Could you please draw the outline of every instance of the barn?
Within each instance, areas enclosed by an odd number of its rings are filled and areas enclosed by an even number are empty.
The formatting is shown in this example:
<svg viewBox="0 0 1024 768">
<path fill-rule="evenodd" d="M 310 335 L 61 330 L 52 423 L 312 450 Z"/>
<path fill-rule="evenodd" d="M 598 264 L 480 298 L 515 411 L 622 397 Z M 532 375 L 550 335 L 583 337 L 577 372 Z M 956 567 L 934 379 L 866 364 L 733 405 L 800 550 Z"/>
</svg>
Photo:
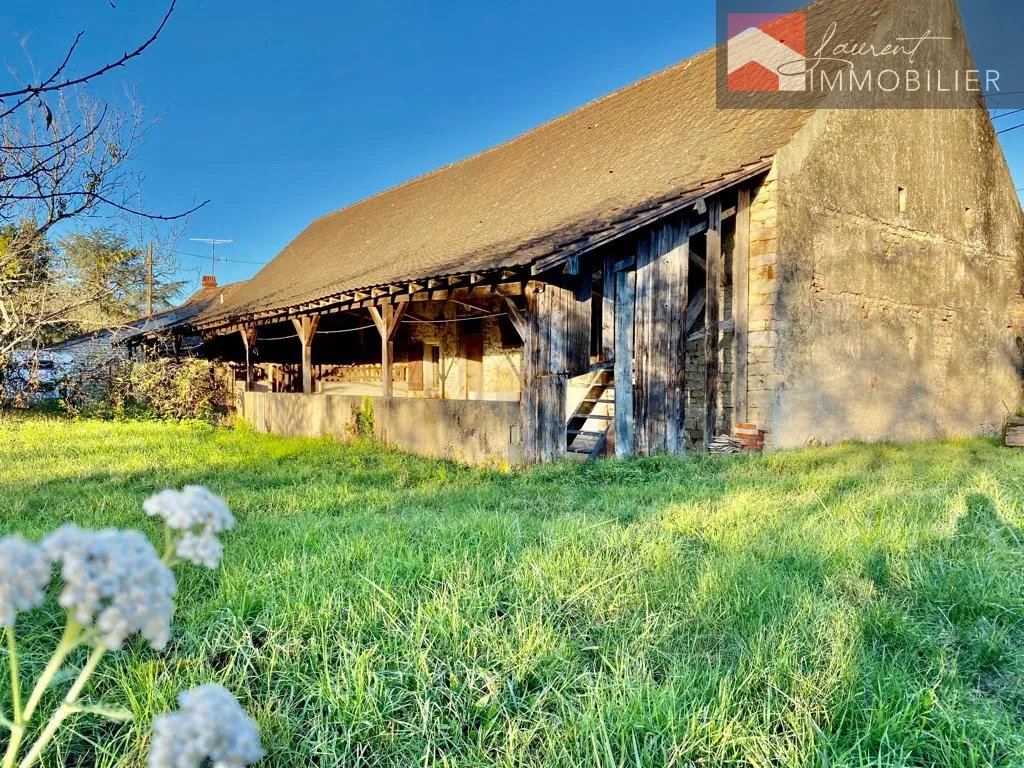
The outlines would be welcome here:
<svg viewBox="0 0 1024 768">
<path fill-rule="evenodd" d="M 1024 319 L 1021 262 L 1022 211 L 992 121 L 983 103 L 956 109 L 900 109 L 898 100 L 870 109 L 843 109 L 824 96 L 816 109 L 720 108 L 715 99 L 721 66 L 713 48 L 501 145 L 315 220 L 254 278 L 180 328 L 204 338 L 203 355 L 235 362 L 245 372 L 240 411 L 254 429 L 308 435 L 349 434 L 356 413 L 372 410 L 378 435 L 409 450 L 472 461 L 544 462 L 570 456 L 675 454 L 708 448 L 723 436 L 754 435 L 770 450 L 849 440 L 900 441 L 995 432 L 1020 405 Z M 965 60 L 970 59 L 953 0 L 930 4 L 935 29 L 954 28 Z M 880 39 L 887 33 L 885 15 L 872 14 L 868 32 Z"/>
</svg>

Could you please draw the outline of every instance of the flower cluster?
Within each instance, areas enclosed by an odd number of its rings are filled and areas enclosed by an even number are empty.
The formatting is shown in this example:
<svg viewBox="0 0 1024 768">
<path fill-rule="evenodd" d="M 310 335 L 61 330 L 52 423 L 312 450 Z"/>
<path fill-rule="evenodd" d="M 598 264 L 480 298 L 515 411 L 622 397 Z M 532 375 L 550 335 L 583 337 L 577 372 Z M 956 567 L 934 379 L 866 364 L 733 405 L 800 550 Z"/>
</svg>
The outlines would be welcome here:
<svg viewBox="0 0 1024 768">
<path fill-rule="evenodd" d="M 43 602 L 45 595 L 45 589 L 52 576 L 52 565 L 40 548 L 21 537 L 15 535 L 0 539 L 0 627 L 13 626 L 18 612 L 32 609 Z"/>
<path fill-rule="evenodd" d="M 181 491 L 165 490 L 148 499 L 143 506 L 147 515 L 163 519 L 167 527 L 179 534 L 174 554 L 182 559 L 214 569 L 219 565 L 223 552 L 223 547 L 216 534 L 232 529 L 235 521 L 226 502 L 201 486 L 187 486 Z"/>
<path fill-rule="evenodd" d="M 127 637 L 140 631 L 156 649 L 162 649 L 168 642 L 176 588 L 175 576 L 160 559 L 148 538 L 140 532 L 115 530 L 87 531 L 68 524 L 44 539 L 41 549 L 53 561 L 59 563 L 64 586 L 58 600 L 75 622 L 87 626 L 94 626 L 100 633 L 102 645 L 109 650 L 119 649 Z"/>
<path fill-rule="evenodd" d="M 243 768 L 260 760 L 264 755 L 256 725 L 248 716 L 234 697 L 221 686 L 206 684 L 178 696 L 180 711 L 159 715 L 154 719 L 152 743 L 148 763 L 150 768 L 199 768 L 208 764 L 216 768 Z"/>
</svg>

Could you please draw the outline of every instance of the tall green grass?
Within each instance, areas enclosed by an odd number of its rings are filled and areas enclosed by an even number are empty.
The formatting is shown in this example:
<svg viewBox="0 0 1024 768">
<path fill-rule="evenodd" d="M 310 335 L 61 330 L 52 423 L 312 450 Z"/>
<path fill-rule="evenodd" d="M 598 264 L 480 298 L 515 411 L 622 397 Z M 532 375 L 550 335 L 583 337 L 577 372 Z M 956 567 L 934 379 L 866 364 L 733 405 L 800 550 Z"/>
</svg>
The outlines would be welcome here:
<svg viewBox="0 0 1024 768">
<path fill-rule="evenodd" d="M 163 487 L 202 483 L 228 499 L 239 520 L 220 573 L 185 572 L 171 648 L 158 654 L 137 643 L 102 666 L 91 693 L 130 708 L 135 724 L 109 724 L 83 715 L 63 737 L 47 765 L 140 766 L 152 714 L 171 708 L 175 692 L 201 682 L 218 681 L 234 692 L 261 727 L 269 766 L 1007 766 L 1024 764 L 1023 455 L 981 440 L 902 447 L 850 445 L 760 457 L 702 457 L 556 466 L 507 474 L 418 459 L 376 447 L 270 437 L 197 426 L 27 420 L 0 424 L 0 530 L 37 536 L 64 522 L 155 529 L 140 511 L 143 499 Z M 39 648 L 27 666 L 41 665 L 60 621 L 53 603 L 23 622 Z M 8 707 L 9 693 L 0 674 L 0 707 Z"/>
</svg>

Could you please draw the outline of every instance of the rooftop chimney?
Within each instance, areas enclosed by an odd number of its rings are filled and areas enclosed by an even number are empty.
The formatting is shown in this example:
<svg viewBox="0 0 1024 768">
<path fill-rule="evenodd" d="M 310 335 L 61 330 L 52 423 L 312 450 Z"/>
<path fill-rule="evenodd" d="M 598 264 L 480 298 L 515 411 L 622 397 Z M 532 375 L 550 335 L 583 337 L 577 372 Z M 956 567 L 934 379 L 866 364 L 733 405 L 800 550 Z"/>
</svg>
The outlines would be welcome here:
<svg viewBox="0 0 1024 768">
<path fill-rule="evenodd" d="M 203 275 L 202 278 L 202 289 L 212 289 L 217 288 L 217 278 L 212 275 Z"/>
</svg>

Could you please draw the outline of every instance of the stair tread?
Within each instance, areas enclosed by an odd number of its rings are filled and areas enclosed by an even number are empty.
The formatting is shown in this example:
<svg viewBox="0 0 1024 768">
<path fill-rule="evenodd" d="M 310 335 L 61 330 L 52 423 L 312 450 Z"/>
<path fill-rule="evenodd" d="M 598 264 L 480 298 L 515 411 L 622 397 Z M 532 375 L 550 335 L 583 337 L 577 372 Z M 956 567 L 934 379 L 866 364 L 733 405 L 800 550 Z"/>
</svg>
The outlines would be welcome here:
<svg viewBox="0 0 1024 768">
<path fill-rule="evenodd" d="M 567 435 L 584 436 L 601 437 L 605 435 L 605 432 L 599 432 L 584 430 L 567 430 Z"/>
<path fill-rule="evenodd" d="M 593 445 L 589 446 L 570 446 L 567 448 L 567 452 L 576 454 L 589 455 L 593 451 L 594 447 Z"/>
<path fill-rule="evenodd" d="M 585 398 L 582 402 L 590 404 L 596 404 L 600 403 L 609 404 L 614 404 L 614 399 L 592 398 Z"/>
</svg>

